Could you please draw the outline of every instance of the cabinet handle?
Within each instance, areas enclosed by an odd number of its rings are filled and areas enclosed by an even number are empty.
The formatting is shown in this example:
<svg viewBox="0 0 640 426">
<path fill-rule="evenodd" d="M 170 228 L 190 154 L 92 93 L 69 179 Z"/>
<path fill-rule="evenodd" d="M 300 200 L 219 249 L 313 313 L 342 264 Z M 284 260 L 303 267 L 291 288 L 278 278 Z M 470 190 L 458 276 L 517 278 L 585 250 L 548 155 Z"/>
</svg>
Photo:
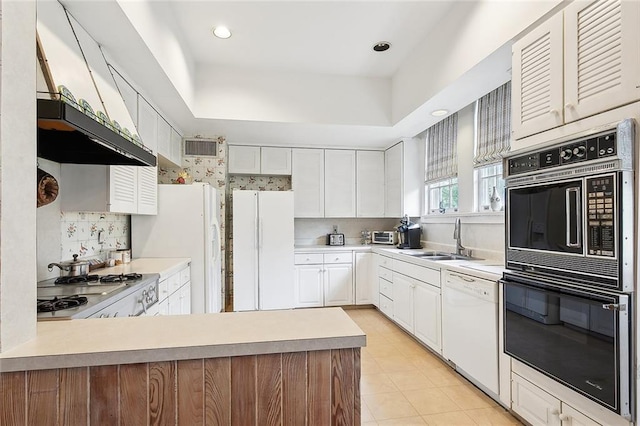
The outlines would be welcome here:
<svg viewBox="0 0 640 426">
<path fill-rule="evenodd" d="M 564 422 L 570 420 L 570 416 L 566 414 L 560 413 L 558 416 L 560 420 Z"/>
<path fill-rule="evenodd" d="M 560 112 L 556 109 L 552 109 L 548 112 L 553 115 L 558 115 L 559 113 Z"/>
<path fill-rule="evenodd" d="M 411 284 L 410 287 L 410 288 L 414 288 L 417 286 L 415 284 Z"/>
<path fill-rule="evenodd" d="M 566 103 L 564 107 L 566 108 L 564 109 L 573 109 L 574 107 L 575 106 L 571 103 Z"/>
<path fill-rule="evenodd" d="M 555 408 L 551 410 L 550 413 L 551 414 L 555 416 L 558 416 L 560 413 L 558 409 Z"/>
</svg>

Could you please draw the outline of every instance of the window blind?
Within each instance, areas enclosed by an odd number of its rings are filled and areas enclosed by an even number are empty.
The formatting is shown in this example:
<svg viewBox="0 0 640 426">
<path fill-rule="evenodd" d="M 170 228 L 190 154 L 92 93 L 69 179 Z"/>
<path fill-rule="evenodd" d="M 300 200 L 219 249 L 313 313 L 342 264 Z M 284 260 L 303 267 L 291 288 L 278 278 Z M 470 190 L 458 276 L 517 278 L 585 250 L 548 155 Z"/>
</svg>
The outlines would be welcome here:
<svg viewBox="0 0 640 426">
<path fill-rule="evenodd" d="M 455 113 L 429 128 L 426 133 L 426 171 L 425 182 L 429 183 L 457 176 L 457 113 Z"/>
<path fill-rule="evenodd" d="M 508 82 L 484 96 L 477 101 L 477 134 L 474 159 L 474 165 L 478 166 L 502 161 L 502 154 L 506 153 L 510 148 L 511 126 L 511 82 Z"/>
</svg>

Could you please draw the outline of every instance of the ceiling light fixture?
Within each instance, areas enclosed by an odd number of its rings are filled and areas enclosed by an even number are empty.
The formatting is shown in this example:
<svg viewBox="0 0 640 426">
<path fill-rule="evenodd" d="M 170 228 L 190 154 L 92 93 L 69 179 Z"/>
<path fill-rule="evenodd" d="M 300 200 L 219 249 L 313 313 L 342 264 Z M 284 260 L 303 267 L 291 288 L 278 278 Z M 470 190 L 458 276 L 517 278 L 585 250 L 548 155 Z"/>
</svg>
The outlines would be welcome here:
<svg viewBox="0 0 640 426">
<path fill-rule="evenodd" d="M 382 52 L 388 50 L 391 46 L 392 45 L 388 42 L 382 41 L 377 43 L 373 46 L 373 50 L 377 52 Z"/>
<path fill-rule="evenodd" d="M 218 26 L 213 28 L 213 34 L 217 37 L 221 39 L 227 39 L 231 37 L 231 33 L 229 29 L 227 27 L 223 26 Z"/>
<path fill-rule="evenodd" d="M 440 109 L 432 111 L 431 115 L 437 117 L 443 116 L 449 113 L 449 111 L 445 109 Z"/>
</svg>

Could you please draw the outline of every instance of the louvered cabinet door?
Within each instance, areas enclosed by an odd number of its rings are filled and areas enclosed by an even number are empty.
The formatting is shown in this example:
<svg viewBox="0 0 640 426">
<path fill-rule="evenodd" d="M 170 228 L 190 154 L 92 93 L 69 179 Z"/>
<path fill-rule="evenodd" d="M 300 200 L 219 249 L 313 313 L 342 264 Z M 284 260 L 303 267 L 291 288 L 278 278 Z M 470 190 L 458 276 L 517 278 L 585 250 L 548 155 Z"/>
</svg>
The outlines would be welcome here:
<svg viewBox="0 0 640 426">
<path fill-rule="evenodd" d="M 563 26 L 562 11 L 513 44 L 512 73 L 512 129 L 514 138 L 519 139 L 563 124 Z"/>
<path fill-rule="evenodd" d="M 153 215 L 157 214 L 157 167 L 138 167 L 137 174 L 137 187 L 138 191 L 137 200 L 137 213 L 140 214 Z"/>
<path fill-rule="evenodd" d="M 565 122 L 570 122 L 632 102 L 640 99 L 640 1 L 602 0 L 598 1 L 575 1 L 565 8 L 565 102 L 564 106 Z"/>
<path fill-rule="evenodd" d="M 109 212 L 126 213 L 130 214 L 137 212 L 137 166 L 111 166 L 109 180 Z"/>
</svg>

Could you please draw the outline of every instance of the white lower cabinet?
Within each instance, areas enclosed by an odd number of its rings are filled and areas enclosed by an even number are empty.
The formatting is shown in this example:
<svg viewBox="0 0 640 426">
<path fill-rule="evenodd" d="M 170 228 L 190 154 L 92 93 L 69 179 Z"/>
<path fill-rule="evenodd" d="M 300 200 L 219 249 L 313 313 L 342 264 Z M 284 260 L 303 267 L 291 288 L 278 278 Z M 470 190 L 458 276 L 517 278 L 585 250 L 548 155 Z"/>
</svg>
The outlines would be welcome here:
<svg viewBox="0 0 640 426">
<path fill-rule="evenodd" d="M 159 282 L 159 288 L 158 303 L 153 306 L 157 306 L 157 315 L 182 315 L 191 313 L 191 293 L 190 270 L 190 266 L 169 276 L 165 279 Z"/>
<path fill-rule="evenodd" d="M 404 328 L 411 333 L 414 334 L 414 300 L 413 293 L 416 286 L 415 280 L 409 277 L 395 273 L 393 275 L 393 318 L 397 324 Z"/>
<path fill-rule="evenodd" d="M 414 289 L 414 333 L 417 338 L 436 352 L 440 354 L 442 349 L 441 316 L 441 290 L 437 287 L 419 282 Z"/>
<path fill-rule="evenodd" d="M 516 374 L 512 374 L 511 406 L 512 410 L 528 422 L 534 425 L 565 426 L 597 426 L 602 424 L 595 421 L 589 417 L 525 379 Z"/>
<path fill-rule="evenodd" d="M 354 301 L 353 272 L 353 254 L 351 250 L 347 252 L 295 254 L 295 307 L 333 306 L 352 305 Z"/>
<path fill-rule="evenodd" d="M 374 268 L 374 257 L 372 253 L 355 253 L 355 305 L 371 304 L 378 305 L 376 294 L 378 293 L 377 287 L 374 292 L 374 285 L 377 281 L 377 277 L 373 274 Z"/>
</svg>

